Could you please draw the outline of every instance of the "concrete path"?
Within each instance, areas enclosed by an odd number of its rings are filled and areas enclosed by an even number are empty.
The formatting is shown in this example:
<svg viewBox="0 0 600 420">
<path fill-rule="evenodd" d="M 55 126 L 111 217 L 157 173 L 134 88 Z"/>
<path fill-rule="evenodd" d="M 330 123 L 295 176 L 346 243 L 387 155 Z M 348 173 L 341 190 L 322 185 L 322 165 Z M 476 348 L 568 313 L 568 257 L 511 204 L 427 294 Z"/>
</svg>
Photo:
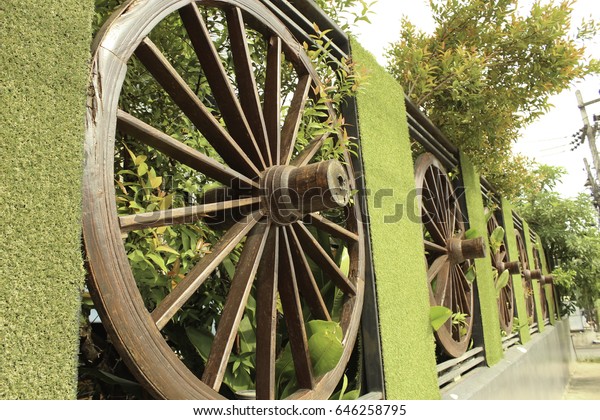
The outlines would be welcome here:
<svg viewBox="0 0 600 420">
<path fill-rule="evenodd" d="M 590 345 L 592 346 L 579 347 L 575 348 L 578 360 L 576 363 L 567 388 L 563 397 L 566 400 L 600 400 L 600 345 Z"/>
</svg>

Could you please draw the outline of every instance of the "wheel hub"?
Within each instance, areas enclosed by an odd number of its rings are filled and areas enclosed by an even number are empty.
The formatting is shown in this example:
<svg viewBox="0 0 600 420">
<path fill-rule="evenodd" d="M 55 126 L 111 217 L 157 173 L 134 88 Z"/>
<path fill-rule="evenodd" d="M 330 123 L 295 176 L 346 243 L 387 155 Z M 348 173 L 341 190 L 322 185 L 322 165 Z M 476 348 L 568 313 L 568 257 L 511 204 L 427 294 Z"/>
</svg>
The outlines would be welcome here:
<svg viewBox="0 0 600 420">
<path fill-rule="evenodd" d="M 349 202 L 350 192 L 349 180 L 346 171 L 340 162 L 336 160 L 330 160 L 299 167 L 284 165 L 273 166 L 262 173 L 260 182 L 261 192 L 267 215 L 276 223 L 283 226 L 292 223 L 309 213 L 346 206 Z"/>
</svg>

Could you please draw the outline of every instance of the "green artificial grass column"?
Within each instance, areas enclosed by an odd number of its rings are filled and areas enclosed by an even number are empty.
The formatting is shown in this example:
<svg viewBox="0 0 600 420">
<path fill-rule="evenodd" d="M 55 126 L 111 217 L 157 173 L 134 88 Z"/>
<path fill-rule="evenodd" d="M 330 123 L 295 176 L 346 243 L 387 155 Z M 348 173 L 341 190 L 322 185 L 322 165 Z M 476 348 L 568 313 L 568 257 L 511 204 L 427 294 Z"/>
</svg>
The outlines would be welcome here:
<svg viewBox="0 0 600 420">
<path fill-rule="evenodd" d="M 3 0 L 0 5 L 0 132 L 0 215 L 0 236 L 3 241 L 0 262 L 0 399 L 71 399 L 76 397 L 77 373 L 77 357 L 79 346 L 80 293 L 84 280 L 84 274 L 81 250 L 81 187 L 85 107 L 92 19 L 94 8 L 93 0 L 49 0 L 37 2 L 21 0 Z"/>
<path fill-rule="evenodd" d="M 502 339 L 494 274 L 489 255 L 489 244 L 486 219 L 484 211 L 483 197 L 480 182 L 480 177 L 476 169 L 467 156 L 461 153 L 461 170 L 465 191 L 466 202 L 469 224 L 469 228 L 477 231 L 477 235 L 483 238 L 487 252 L 486 258 L 475 258 L 476 278 L 483 333 L 485 351 L 487 364 L 491 366 L 500 361 L 503 356 Z"/>
<path fill-rule="evenodd" d="M 403 90 L 398 83 L 356 42 L 352 42 L 353 59 L 368 70 L 367 85 L 357 98 L 359 118 L 360 135 L 368 199 L 373 258 L 375 271 L 386 391 L 386 399 L 440 399 L 437 381 L 434 340 L 429 315 L 430 307 L 423 247 L 422 226 L 416 212 L 415 185 Z"/>
<path fill-rule="evenodd" d="M 535 308 L 536 318 L 538 326 L 538 329 L 541 333 L 545 328 L 543 314 L 541 304 L 540 288 L 539 281 L 535 279 L 532 279 L 532 284 L 534 295 Z M 526 221 L 523 220 L 523 227 L 524 239 L 529 261 L 530 261 L 530 268 L 531 270 L 535 269 L 534 265 L 533 250 L 533 244 L 531 240 L 529 227 Z"/>
<path fill-rule="evenodd" d="M 531 339 L 528 322 L 524 290 L 522 278 L 520 274 L 512 274 L 514 296 L 517 313 L 518 323 L 515 319 L 515 324 L 520 336 L 521 343 L 525 344 Z M 504 223 L 506 244 L 508 251 L 509 261 L 519 261 L 519 255 L 515 233 L 515 228 L 513 218 L 512 204 L 507 200 L 502 197 L 501 204 Z"/>
<path fill-rule="evenodd" d="M 555 305 L 555 301 L 553 293 L 553 289 L 552 284 L 544 284 L 545 291 L 545 295 L 549 311 L 549 317 L 551 325 L 554 325 L 556 322 L 555 316 L 557 309 Z M 549 275 L 550 273 L 545 254 L 541 241 L 538 236 L 538 241 L 536 244 L 541 261 L 542 269 L 544 275 Z"/>
</svg>

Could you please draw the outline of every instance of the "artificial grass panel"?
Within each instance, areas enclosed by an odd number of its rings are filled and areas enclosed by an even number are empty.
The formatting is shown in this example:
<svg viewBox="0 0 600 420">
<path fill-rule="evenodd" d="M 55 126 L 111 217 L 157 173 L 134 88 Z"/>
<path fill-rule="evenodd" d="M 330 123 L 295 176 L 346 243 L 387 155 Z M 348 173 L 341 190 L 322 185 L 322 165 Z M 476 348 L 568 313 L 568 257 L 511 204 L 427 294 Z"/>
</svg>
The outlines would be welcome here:
<svg viewBox="0 0 600 420">
<path fill-rule="evenodd" d="M 491 366 L 499 362 L 503 356 L 502 341 L 497 298 L 494 275 L 489 255 L 489 244 L 486 219 L 484 211 L 483 197 L 480 182 L 480 177 L 476 169 L 467 157 L 461 152 L 461 172 L 465 190 L 465 194 L 469 224 L 470 228 L 478 231 L 478 236 L 482 236 L 488 253 L 487 257 L 475 259 L 476 278 L 483 333 L 485 351 L 487 364 Z"/>
<path fill-rule="evenodd" d="M 354 40 L 352 46 L 353 59 L 360 65 L 365 66 L 369 73 L 368 84 L 357 98 L 359 117 L 360 137 L 368 198 L 368 206 L 380 321 L 380 328 L 386 389 L 386 398 L 391 399 L 440 399 L 437 381 L 434 340 L 429 318 L 429 302 L 421 224 L 416 211 L 414 199 L 415 183 L 403 92 L 399 84 Z"/>
<path fill-rule="evenodd" d="M 0 171 L 3 181 L 0 185 L 0 235 L 4 241 L 0 266 L 0 399 L 68 399 L 76 397 L 77 355 L 79 344 L 80 291 L 84 280 L 80 240 L 81 188 L 85 107 L 91 25 L 94 3 L 90 0 L 49 0 L 42 2 L 18 0 L 4 0 L 0 5 L 0 104 Z"/>
<path fill-rule="evenodd" d="M 517 326 L 522 344 L 527 343 L 531 338 L 528 323 L 528 319 L 523 284 L 521 274 L 512 275 L 515 304 L 517 311 L 518 322 Z M 504 224 L 506 244 L 510 261 L 519 261 L 519 255 L 515 233 L 515 228 L 513 218 L 512 206 L 510 202 L 502 197 L 501 204 Z"/>
<path fill-rule="evenodd" d="M 555 316 L 556 312 L 555 301 L 551 284 L 544 285 L 545 290 L 545 294 L 548 306 L 549 312 L 549 317 L 551 325 L 554 325 L 556 322 Z M 548 267 L 546 258 L 544 250 L 541 241 L 538 236 L 538 241 L 536 244 L 541 261 L 542 269 L 544 275 L 549 275 L 550 271 Z"/>
<path fill-rule="evenodd" d="M 542 332 L 545 328 L 543 320 L 543 314 L 541 304 L 540 288 L 539 281 L 535 279 L 532 279 L 532 285 L 534 294 L 535 310 L 536 318 L 539 332 Z M 534 266 L 533 249 L 533 244 L 530 237 L 530 230 L 528 225 L 526 221 L 523 221 L 523 229 L 525 244 L 528 256 L 530 263 L 530 269 L 533 270 L 537 268 Z"/>
</svg>

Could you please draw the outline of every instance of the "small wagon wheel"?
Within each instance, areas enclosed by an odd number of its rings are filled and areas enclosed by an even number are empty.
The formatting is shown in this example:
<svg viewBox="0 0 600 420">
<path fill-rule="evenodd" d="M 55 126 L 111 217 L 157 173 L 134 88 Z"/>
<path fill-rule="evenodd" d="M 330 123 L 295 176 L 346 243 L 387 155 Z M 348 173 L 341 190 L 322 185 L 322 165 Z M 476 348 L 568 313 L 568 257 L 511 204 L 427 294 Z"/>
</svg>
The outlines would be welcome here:
<svg viewBox="0 0 600 420">
<path fill-rule="evenodd" d="M 471 263 L 469 259 L 486 255 L 482 238 L 464 240 L 465 230 L 464 215 L 454 188 L 445 168 L 432 154 L 427 153 L 418 157 L 415 166 L 416 185 L 419 192 L 419 207 L 424 230 L 424 242 L 427 266 L 427 276 L 431 306 L 445 306 L 460 317 L 454 316 L 435 332 L 437 342 L 444 353 L 452 357 L 458 357 L 466 351 L 470 343 L 473 325 L 474 312 L 473 291 L 471 283 L 467 277 Z"/>
<path fill-rule="evenodd" d="M 500 323 L 502 330 L 509 334 L 511 333 L 514 319 L 514 291 L 513 287 L 512 276 L 509 276 L 507 284 L 501 288 L 498 297 L 498 303 Z M 503 237 L 495 252 L 490 254 L 492 265 L 497 271 L 499 277 L 507 269 L 511 275 L 520 273 L 519 263 L 509 261 L 506 244 Z M 492 214 L 487 223 L 488 233 L 491 237 L 492 233 L 500 226 L 495 214 Z"/>
<path fill-rule="evenodd" d="M 249 0 L 195 1 L 187 0 L 129 1 L 111 16 L 94 41 L 85 151 L 83 232 L 91 274 L 89 286 L 102 319 L 117 349 L 139 381 L 159 399 L 222 399 L 219 393 L 230 358 L 238 347 L 240 324 L 250 300 L 255 301 L 255 390 L 257 399 L 276 398 L 276 360 L 285 341 L 290 348 L 297 390 L 289 398 L 318 399 L 328 398 L 342 377 L 356 340 L 362 306 L 364 285 L 364 240 L 358 205 L 348 203 L 354 182 L 349 153 L 343 150 L 341 160 L 320 158 L 328 133 L 298 145 L 298 130 L 310 90 L 320 85 L 319 77 L 303 49 L 284 26 L 261 2 Z M 121 134 L 167 160 L 171 168 L 185 167 L 190 179 L 213 179 L 224 186 L 194 205 L 160 209 L 140 214 L 124 215 L 118 211 L 115 190 L 124 187 L 118 176 L 126 164 L 115 159 L 115 141 Z M 194 254 L 197 260 L 176 284 L 167 283 L 168 293 L 162 300 L 148 303 L 140 293 L 142 279 L 134 277 L 124 235 L 193 224 L 216 238 L 209 251 Z M 165 91 L 173 109 L 174 123 L 179 133 L 197 133 L 206 146 L 198 150 L 120 108 L 127 71 L 141 65 L 146 69 L 148 78 Z M 178 337 L 164 332 L 175 322 L 181 322 L 181 308 L 193 303 L 198 291 L 213 284 L 226 289 L 223 307 L 209 332 L 213 337 L 205 360 L 186 361 L 181 350 L 171 347 Z M 195 92 L 152 40 L 152 29 L 168 19 L 181 19 L 187 35 L 181 39 L 183 47 L 192 49 L 210 88 L 210 93 Z M 342 350 L 334 368 L 317 375 L 312 369 L 305 319 L 334 320 L 339 320 Z M 220 30 L 227 35 L 232 61 L 227 63 L 215 46 L 205 13 L 219 13 L 226 18 Z M 247 43 L 249 31 L 263 35 L 267 69 L 259 75 L 262 62 L 256 63 Z M 340 303 L 335 317 L 312 273 L 317 266 Z M 238 260 L 228 282 L 210 277 L 222 271 L 226 260 Z M 284 71 L 291 72 L 292 96 L 286 103 L 282 97 Z M 151 111 L 153 104 L 140 97 L 136 110 Z M 348 267 L 342 270 L 338 261 L 342 251 L 347 252 Z M 333 123 L 337 119 L 329 105 L 324 118 Z M 224 217 L 226 224 L 211 224 L 217 217 Z M 315 239 L 325 235 L 331 246 Z M 160 281 L 171 275 L 162 271 Z"/>
<path fill-rule="evenodd" d="M 548 311 L 548 306 L 546 298 L 546 294 L 544 286 L 545 284 L 545 276 L 542 275 L 541 266 L 541 261 L 538 249 L 535 247 L 533 248 L 534 270 L 535 268 L 534 276 L 540 276 L 538 277 L 540 288 L 540 301 L 542 313 L 542 318 L 546 320 L 549 316 Z"/>
<path fill-rule="evenodd" d="M 525 297 L 526 307 L 526 313 L 530 324 L 534 323 L 535 308 L 532 279 L 530 267 L 524 240 L 519 230 L 515 230 L 515 234 L 519 256 L 519 260 L 522 270 L 522 280 Z"/>
</svg>

